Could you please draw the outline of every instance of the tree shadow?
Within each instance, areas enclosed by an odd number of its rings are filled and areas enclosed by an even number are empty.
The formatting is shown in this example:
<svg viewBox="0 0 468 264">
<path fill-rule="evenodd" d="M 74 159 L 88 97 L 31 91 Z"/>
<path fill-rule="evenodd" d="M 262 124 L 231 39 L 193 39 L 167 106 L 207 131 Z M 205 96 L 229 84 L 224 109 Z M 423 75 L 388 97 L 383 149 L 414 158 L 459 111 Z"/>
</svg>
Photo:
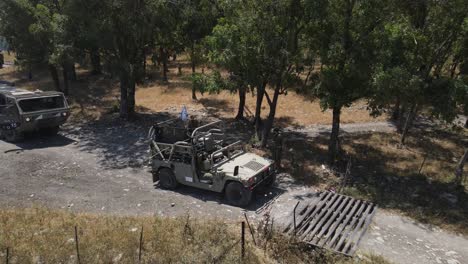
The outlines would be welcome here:
<svg viewBox="0 0 468 264">
<path fill-rule="evenodd" d="M 103 119 L 96 121 L 92 121 L 82 124 L 71 124 L 65 128 L 64 133 L 66 136 L 74 139 L 78 142 L 77 146 L 80 151 L 96 154 L 99 165 L 107 169 L 120 169 L 128 167 L 134 167 L 132 168 L 142 167 L 148 163 L 148 149 L 149 143 L 147 137 L 148 130 L 152 124 L 175 117 L 176 116 L 166 113 L 151 114 L 143 113 L 136 114 L 131 121 L 126 121 L 119 118 L 117 114 L 106 115 Z"/>
<path fill-rule="evenodd" d="M 422 223 L 439 226 L 447 226 L 452 229 L 466 233 L 468 232 L 468 196 L 465 188 L 455 186 L 450 180 L 435 179 L 430 177 L 413 166 L 403 166 L 416 156 L 388 152 L 366 143 L 359 143 L 355 141 L 367 142 L 371 135 L 360 135 L 354 137 L 354 143 L 348 143 L 352 153 L 350 155 L 353 160 L 350 185 L 346 190 L 348 194 L 371 200 L 383 208 L 394 209 L 398 210 Z M 441 151 L 448 152 L 445 148 L 437 149 L 428 145 L 426 151 Z M 444 168 L 440 173 L 453 170 L 453 168 Z M 401 166 L 394 166 L 394 164 L 404 164 Z M 443 162 L 443 158 L 437 162 Z"/>
<path fill-rule="evenodd" d="M 208 115 L 220 118 L 222 116 L 221 113 L 224 112 L 228 112 L 235 113 L 236 109 L 230 106 L 229 102 L 225 99 L 209 98 L 204 97 L 199 99 L 198 102 L 202 104 L 206 111 L 207 111 Z"/>
</svg>

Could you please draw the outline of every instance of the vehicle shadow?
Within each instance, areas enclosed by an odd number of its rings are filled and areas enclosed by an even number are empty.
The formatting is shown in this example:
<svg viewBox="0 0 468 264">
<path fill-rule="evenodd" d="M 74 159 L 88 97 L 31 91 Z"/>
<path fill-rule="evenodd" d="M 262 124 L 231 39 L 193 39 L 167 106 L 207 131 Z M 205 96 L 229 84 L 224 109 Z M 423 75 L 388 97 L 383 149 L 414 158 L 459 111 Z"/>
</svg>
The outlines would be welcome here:
<svg viewBox="0 0 468 264">
<path fill-rule="evenodd" d="M 23 141 L 15 143 L 12 143 L 18 148 L 10 149 L 3 152 L 5 153 L 14 152 L 28 150 L 38 149 L 42 149 L 54 147 L 63 147 L 74 143 L 75 145 L 76 141 L 66 136 L 60 134 L 52 136 L 43 135 L 39 133 L 27 133 Z"/>
<path fill-rule="evenodd" d="M 171 190 L 171 192 L 176 192 L 182 195 L 187 196 L 194 198 L 203 202 L 212 202 L 236 208 L 240 208 L 245 210 L 249 212 L 255 212 L 259 214 L 267 210 L 270 205 L 281 195 L 286 192 L 286 189 L 276 186 L 263 190 L 258 190 L 254 191 L 251 202 L 248 206 L 244 208 L 231 205 L 226 201 L 223 194 L 201 189 L 194 188 L 189 186 L 179 185 L 176 190 Z M 159 189 L 159 186 L 154 187 Z"/>
</svg>

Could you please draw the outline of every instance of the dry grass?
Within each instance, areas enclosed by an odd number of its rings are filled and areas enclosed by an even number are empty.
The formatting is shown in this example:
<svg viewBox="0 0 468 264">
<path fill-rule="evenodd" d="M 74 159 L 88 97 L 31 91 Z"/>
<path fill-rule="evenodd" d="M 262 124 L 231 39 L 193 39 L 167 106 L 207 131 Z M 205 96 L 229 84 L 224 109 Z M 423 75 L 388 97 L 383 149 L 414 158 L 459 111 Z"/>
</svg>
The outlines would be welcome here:
<svg viewBox="0 0 468 264">
<path fill-rule="evenodd" d="M 81 263 L 138 263 L 138 254 L 140 231 L 143 226 L 143 246 L 142 263 L 289 263 L 352 263 L 351 259 L 305 248 L 302 244 L 295 243 L 279 235 L 274 235 L 268 241 L 266 248 L 255 247 L 247 236 L 246 255 L 242 262 L 240 255 L 239 235 L 239 223 L 227 223 L 217 220 L 211 220 L 191 219 L 186 217 L 172 218 L 142 217 L 116 217 L 85 214 L 74 214 L 63 211 L 55 211 L 39 208 L 20 210 L 0 210 L 0 260 L 5 258 L 6 247 L 10 248 L 10 263 L 76 263 L 76 252 L 74 236 L 74 225 L 78 226 L 79 246 Z M 381 257 L 370 256 L 368 260 L 375 259 L 380 262 L 363 261 L 365 263 L 387 263 Z"/>
<path fill-rule="evenodd" d="M 10 53 L 9 55 L 8 52 L 4 51 L 3 53 L 4 57 L 4 61 L 7 62 L 11 62 L 13 63 L 15 59 L 15 53 L 11 52 Z"/>
<path fill-rule="evenodd" d="M 202 95 L 197 93 L 198 100 L 194 101 L 191 97 L 191 82 L 188 77 L 190 73 L 189 67 L 183 67 L 183 76 L 177 76 L 177 65 L 174 63 L 169 66 L 169 83 L 155 82 L 139 87 L 136 93 L 136 100 L 138 105 L 156 112 L 163 111 L 180 111 L 181 107 L 185 105 L 190 110 L 204 110 L 213 115 L 226 118 L 232 118 L 236 116 L 239 100 L 237 94 L 224 91 L 218 94 L 206 94 Z M 307 126 L 317 124 L 331 124 L 331 111 L 322 111 L 318 101 L 311 101 L 303 96 L 290 91 L 290 94 L 281 96 L 277 108 L 276 117 L 280 124 Z M 382 116 L 375 118 L 371 117 L 366 108 L 366 101 L 359 101 L 343 111 L 341 121 L 346 123 L 372 122 L 384 120 L 388 117 Z M 256 96 L 248 92 L 246 100 L 246 116 L 255 111 Z M 269 109 L 268 104 L 265 99 L 262 106 L 262 115 L 267 116 Z M 180 63 L 184 65 L 189 65 L 182 56 Z M 271 97 L 272 91 L 269 91 Z"/>
<path fill-rule="evenodd" d="M 191 82 L 189 77 L 191 73 L 190 67 L 184 56 L 180 56 L 178 61 L 169 63 L 169 83 L 164 83 L 160 81 L 150 81 L 137 87 L 136 96 L 136 103 L 140 111 L 159 111 L 178 112 L 184 104 L 190 110 L 203 110 L 218 117 L 231 118 L 236 115 L 238 104 L 238 95 L 224 91 L 219 94 L 197 94 L 199 100 L 195 101 L 191 100 Z M 79 80 L 71 84 L 70 97 L 75 114 L 80 118 L 98 119 L 105 113 L 114 110 L 118 104 L 118 81 L 107 78 L 91 76 L 86 69 L 78 67 L 77 72 Z M 322 112 L 318 101 L 313 102 L 291 91 L 289 94 L 280 98 L 277 111 L 277 124 L 305 126 L 317 124 L 331 124 L 331 111 Z M 47 69 L 33 69 L 33 81 L 29 81 L 27 72 L 23 72 L 14 67 L 0 69 L 0 80 L 6 80 L 16 82 L 17 86 L 32 90 L 38 89 L 45 90 L 53 90 L 54 86 Z M 386 119 L 386 115 L 376 118 L 371 117 L 366 109 L 366 104 L 363 100 L 342 111 L 342 123 L 372 122 Z M 255 112 L 255 96 L 249 93 L 247 97 L 247 112 Z M 159 77 L 158 70 L 155 66 L 149 65 L 147 70 L 149 75 Z M 268 114 L 268 107 L 265 99 L 262 109 L 264 117 Z M 177 66 L 180 62 L 182 66 L 182 77 L 177 74 Z"/>
</svg>

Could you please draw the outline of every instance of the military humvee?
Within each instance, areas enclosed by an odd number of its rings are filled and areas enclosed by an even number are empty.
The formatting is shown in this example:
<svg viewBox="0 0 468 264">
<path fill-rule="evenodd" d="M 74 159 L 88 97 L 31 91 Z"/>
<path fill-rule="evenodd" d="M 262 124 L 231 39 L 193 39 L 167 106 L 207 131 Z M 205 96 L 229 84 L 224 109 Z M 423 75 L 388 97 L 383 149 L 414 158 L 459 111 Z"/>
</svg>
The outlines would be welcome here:
<svg viewBox="0 0 468 264">
<path fill-rule="evenodd" d="M 13 83 L 0 82 L 0 137 L 9 142 L 17 142 L 22 140 L 25 132 L 30 132 L 40 130 L 46 131 L 50 134 L 55 134 L 59 131 L 59 126 L 63 124 L 67 119 L 70 113 L 69 107 L 63 93 L 57 92 L 29 91 L 16 88 Z"/>
<path fill-rule="evenodd" d="M 166 189 L 174 189 L 180 184 L 225 194 L 228 203 L 237 206 L 246 206 L 250 203 L 253 191 L 260 186 L 271 186 L 276 178 L 276 174 L 273 161 L 255 154 L 244 151 L 240 141 L 233 142 L 226 138 L 223 131 L 220 127 L 220 121 L 211 123 L 197 127 L 191 127 L 190 122 L 184 122 L 179 119 L 172 119 L 152 126 L 149 132 L 151 161 L 153 176 L 153 182 Z"/>
</svg>

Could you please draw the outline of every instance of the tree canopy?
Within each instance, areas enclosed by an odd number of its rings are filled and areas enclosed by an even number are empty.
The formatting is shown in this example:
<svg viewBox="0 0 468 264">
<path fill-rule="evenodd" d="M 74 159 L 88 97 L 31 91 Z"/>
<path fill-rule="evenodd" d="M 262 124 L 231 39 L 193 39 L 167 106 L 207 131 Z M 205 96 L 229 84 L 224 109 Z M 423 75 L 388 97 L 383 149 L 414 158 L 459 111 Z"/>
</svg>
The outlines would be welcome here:
<svg viewBox="0 0 468 264">
<path fill-rule="evenodd" d="M 93 74 L 107 73 L 118 77 L 120 85 L 120 117 L 129 119 L 135 111 L 135 88 L 147 76 L 146 61 L 149 56 L 163 65 L 161 80 L 168 81 L 168 57 L 186 53 L 193 73 L 192 99 L 196 99 L 196 91 L 217 91 L 225 89 L 238 93 L 240 101 L 237 118 L 243 120 L 246 94 L 250 92 L 256 95 L 255 117 L 253 121 L 261 146 L 266 146 L 281 96 L 293 90 L 319 100 L 323 110 L 331 109 L 333 123 L 329 146 L 329 160 L 331 164 L 335 162 L 339 148 L 340 115 L 342 110 L 358 100 L 369 100 L 369 107 L 375 115 L 391 111 L 402 133 L 402 144 L 413 120 L 423 109 L 435 118 L 451 122 L 460 113 L 467 114 L 468 38 L 468 8 L 464 0 L 437 1 L 433 0 L 383 0 L 249 0 L 245 1 L 179 0 L 174 1 L 158 0 L 5 0 L 0 2 L 0 35 L 5 38 L 23 66 L 41 65 L 47 67 L 58 90 L 68 92 L 68 82 L 75 79 L 74 67 L 77 62 L 90 61 Z M 214 69 L 213 74 L 196 73 L 196 66 L 205 64 Z M 59 69 L 63 75 L 63 86 L 59 82 Z M 267 113 L 262 115 L 262 107 L 265 103 Z"/>
</svg>

